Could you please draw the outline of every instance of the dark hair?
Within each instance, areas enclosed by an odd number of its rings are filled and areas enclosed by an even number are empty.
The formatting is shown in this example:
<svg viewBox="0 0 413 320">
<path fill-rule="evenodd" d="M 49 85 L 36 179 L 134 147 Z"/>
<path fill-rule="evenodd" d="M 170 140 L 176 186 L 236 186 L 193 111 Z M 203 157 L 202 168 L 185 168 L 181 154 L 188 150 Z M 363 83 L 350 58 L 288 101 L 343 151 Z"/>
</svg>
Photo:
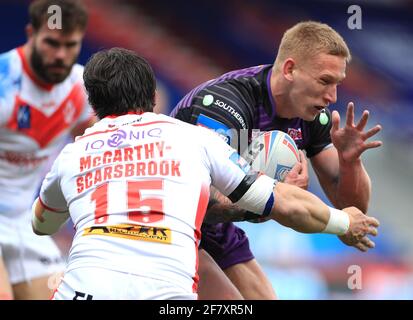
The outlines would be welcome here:
<svg viewBox="0 0 413 320">
<path fill-rule="evenodd" d="M 85 86 L 88 93 L 89 102 L 93 108 L 97 116 L 101 119 L 109 115 L 120 115 L 128 113 L 130 111 L 152 112 L 155 104 L 155 95 L 156 83 L 153 71 L 149 63 L 134 52 L 123 48 L 114 48 L 95 53 L 89 60 L 85 66 L 83 77 Z"/>
<path fill-rule="evenodd" d="M 36 0 L 31 3 L 29 9 L 29 15 L 30 23 L 33 27 L 36 32 L 47 22 L 49 18 L 53 13 L 48 13 L 48 8 L 51 6 L 56 5 L 61 8 L 62 18 L 61 17 L 62 25 L 62 31 L 65 33 L 70 33 L 76 30 L 85 30 L 87 25 L 88 18 L 88 14 L 86 8 L 80 0 Z"/>
</svg>

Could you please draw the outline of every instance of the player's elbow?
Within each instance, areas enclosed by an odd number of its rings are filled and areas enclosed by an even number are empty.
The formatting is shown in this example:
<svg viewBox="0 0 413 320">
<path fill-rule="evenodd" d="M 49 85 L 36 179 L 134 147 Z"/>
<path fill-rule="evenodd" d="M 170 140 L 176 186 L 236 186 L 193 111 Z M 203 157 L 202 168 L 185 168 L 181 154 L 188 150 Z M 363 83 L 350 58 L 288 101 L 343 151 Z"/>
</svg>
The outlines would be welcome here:
<svg viewBox="0 0 413 320">
<path fill-rule="evenodd" d="M 335 208 L 342 209 L 348 207 L 352 207 L 352 206 L 356 207 L 365 214 L 368 212 L 369 204 L 369 197 L 364 198 L 366 199 L 358 199 L 350 198 L 348 201 L 347 199 L 343 200 L 339 199 L 335 201 L 331 201 Z"/>
</svg>

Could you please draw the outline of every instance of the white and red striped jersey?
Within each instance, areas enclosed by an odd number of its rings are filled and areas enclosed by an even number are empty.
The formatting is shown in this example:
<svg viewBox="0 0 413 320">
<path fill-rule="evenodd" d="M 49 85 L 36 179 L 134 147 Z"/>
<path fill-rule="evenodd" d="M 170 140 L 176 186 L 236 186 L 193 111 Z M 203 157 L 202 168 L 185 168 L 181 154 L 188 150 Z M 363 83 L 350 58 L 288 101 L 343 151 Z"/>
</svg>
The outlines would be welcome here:
<svg viewBox="0 0 413 320">
<path fill-rule="evenodd" d="M 43 183 L 39 198 L 48 211 L 61 212 L 69 211 L 76 229 L 76 233 L 69 256 L 68 271 L 81 267 L 99 267 L 164 280 L 195 291 L 197 280 L 197 254 L 201 226 L 209 199 L 209 188 L 211 184 L 235 202 L 242 197 L 257 177 L 257 173 L 249 173 L 249 166 L 236 152 L 214 133 L 207 129 L 191 125 L 169 117 L 152 113 L 143 113 L 104 118 L 63 149 Z"/>
<path fill-rule="evenodd" d="M 47 161 L 52 155 L 56 155 L 67 139 L 69 131 L 80 123 L 88 120 L 92 115 L 92 111 L 87 102 L 87 98 L 82 79 L 83 67 L 78 64 L 74 65 L 68 77 L 61 83 L 53 85 L 44 85 L 37 81 L 28 65 L 23 53 L 23 46 L 0 55 L 0 198 L 0 214 L 20 214 L 29 209 L 41 180 Z"/>
</svg>

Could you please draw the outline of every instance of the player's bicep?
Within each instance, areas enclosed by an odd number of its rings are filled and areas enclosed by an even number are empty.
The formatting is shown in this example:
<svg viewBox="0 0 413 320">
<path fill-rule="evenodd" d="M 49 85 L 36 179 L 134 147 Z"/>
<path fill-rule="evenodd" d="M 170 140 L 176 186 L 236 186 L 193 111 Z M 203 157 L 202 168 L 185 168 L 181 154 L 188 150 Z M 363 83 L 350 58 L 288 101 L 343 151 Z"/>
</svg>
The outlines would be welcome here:
<svg viewBox="0 0 413 320">
<path fill-rule="evenodd" d="M 250 167 L 248 164 L 234 149 L 227 145 L 221 139 L 217 137 L 215 146 L 211 146 L 208 150 L 211 168 L 211 177 L 212 185 L 216 187 L 220 192 L 226 196 L 228 196 L 240 185 L 241 181 L 246 180 L 248 181 L 248 177 L 250 175 Z M 220 149 L 216 147 L 220 145 Z"/>
<path fill-rule="evenodd" d="M 207 143 L 206 148 L 210 162 L 211 168 L 211 174 L 212 184 L 223 194 L 229 198 L 232 202 L 237 204 L 244 209 L 260 215 L 269 215 L 274 202 L 273 189 L 275 180 L 251 170 L 247 162 L 233 149 L 215 136 L 210 138 L 210 143 Z"/>
<path fill-rule="evenodd" d="M 53 163 L 51 170 L 47 174 L 44 179 L 41 186 L 39 197 L 45 206 L 51 208 L 56 211 L 67 211 L 67 203 L 60 185 L 59 166 L 61 155 Z"/>
<path fill-rule="evenodd" d="M 60 185 L 60 179 L 58 170 L 60 157 L 60 155 L 55 161 L 50 171 L 46 176 L 42 184 L 39 196 L 35 201 L 32 207 L 32 226 L 35 233 L 39 235 L 49 235 L 58 231 L 62 224 L 66 222 L 69 217 L 68 207 Z"/>
</svg>

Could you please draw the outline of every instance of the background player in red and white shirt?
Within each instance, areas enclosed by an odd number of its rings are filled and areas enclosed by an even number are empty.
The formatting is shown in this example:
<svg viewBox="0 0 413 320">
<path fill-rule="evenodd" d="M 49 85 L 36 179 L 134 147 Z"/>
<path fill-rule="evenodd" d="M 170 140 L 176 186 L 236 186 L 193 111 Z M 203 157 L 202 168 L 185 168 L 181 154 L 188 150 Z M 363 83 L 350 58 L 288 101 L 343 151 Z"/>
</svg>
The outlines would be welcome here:
<svg viewBox="0 0 413 320">
<path fill-rule="evenodd" d="M 155 94 L 155 77 L 148 63 L 133 52 L 125 49 L 116 48 L 96 53 L 85 66 L 84 78 L 89 100 L 100 120 L 73 143 L 66 146 L 56 160 L 42 185 L 39 197 L 33 205 L 33 230 L 38 234 L 53 234 L 70 216 L 77 230 L 70 251 L 68 264 L 63 279 L 54 295 L 54 299 L 197 299 L 197 273 L 200 230 L 209 198 L 209 189 L 211 184 L 240 207 L 260 215 L 269 217 L 300 232 L 345 234 L 355 242 L 359 242 L 369 234 L 377 234 L 378 221 L 365 215 L 355 207 L 342 210 L 330 208 L 314 195 L 297 187 L 279 183 L 267 176 L 251 171 L 249 166 L 236 151 L 210 130 L 191 125 L 169 117 L 153 113 Z"/>
<path fill-rule="evenodd" d="M 26 28 L 28 40 L 25 45 L 0 55 L 0 290 L 0 298 L 33 299 L 47 299 L 51 292 L 47 284 L 50 274 L 64 268 L 62 257 L 57 247 L 49 237 L 39 238 L 34 235 L 30 226 L 30 209 L 49 159 L 56 155 L 66 142 L 70 134 L 75 136 L 82 133 L 91 122 L 92 112 L 88 104 L 82 77 L 83 67 L 75 63 L 79 54 L 87 22 L 87 13 L 84 7 L 76 1 L 58 1 L 40 0 L 32 3 L 29 9 L 30 23 Z M 48 9 L 52 4 L 60 6 L 62 14 L 62 29 L 50 29 Z"/>
</svg>

